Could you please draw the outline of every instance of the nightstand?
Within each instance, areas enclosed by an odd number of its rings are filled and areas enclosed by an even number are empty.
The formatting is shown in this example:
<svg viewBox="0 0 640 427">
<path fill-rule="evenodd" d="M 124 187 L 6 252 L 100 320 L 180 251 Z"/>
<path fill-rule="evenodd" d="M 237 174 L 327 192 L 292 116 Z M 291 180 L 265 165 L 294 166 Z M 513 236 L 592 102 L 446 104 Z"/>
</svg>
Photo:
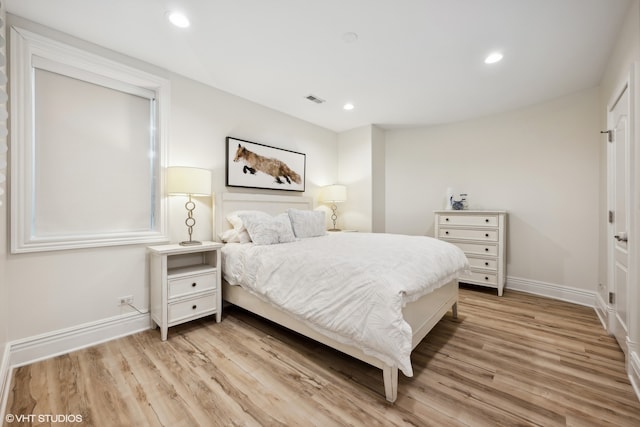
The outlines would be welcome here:
<svg viewBox="0 0 640 427">
<path fill-rule="evenodd" d="M 216 322 L 220 322 L 222 309 L 220 288 L 221 280 L 221 244 L 213 242 L 203 242 L 203 245 L 185 246 L 174 244 L 153 246 L 147 247 L 150 254 L 150 298 L 151 319 L 161 328 L 161 340 L 166 341 L 169 327 L 209 315 L 216 314 Z"/>
</svg>

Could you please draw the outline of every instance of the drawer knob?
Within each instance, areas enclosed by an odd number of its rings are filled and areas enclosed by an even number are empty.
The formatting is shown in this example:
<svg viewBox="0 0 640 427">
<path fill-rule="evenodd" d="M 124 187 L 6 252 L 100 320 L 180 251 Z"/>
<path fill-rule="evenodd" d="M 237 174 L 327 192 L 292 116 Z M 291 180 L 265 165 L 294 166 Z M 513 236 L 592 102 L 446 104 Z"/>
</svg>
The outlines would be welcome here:
<svg viewBox="0 0 640 427">
<path fill-rule="evenodd" d="M 445 218 L 445 221 L 448 222 L 449 222 L 449 218 Z"/>
<path fill-rule="evenodd" d="M 193 305 L 192 308 L 194 311 L 197 307 L 197 305 Z"/>
<path fill-rule="evenodd" d="M 490 277 L 485 276 L 485 280 L 487 280 L 488 282 L 489 278 Z"/>
<path fill-rule="evenodd" d="M 485 262 L 485 266 L 489 266 L 489 263 L 487 262 Z"/>
<path fill-rule="evenodd" d="M 488 252 L 489 250 L 489 248 L 485 248 L 485 252 Z"/>
<path fill-rule="evenodd" d="M 489 233 L 485 233 L 485 237 L 489 237 Z"/>
<path fill-rule="evenodd" d="M 489 219 L 485 219 L 485 223 L 489 223 Z"/>
<path fill-rule="evenodd" d="M 449 233 L 449 231 L 445 231 L 445 234 L 448 235 Z"/>
<path fill-rule="evenodd" d="M 197 285 L 197 284 L 195 281 L 193 284 L 192 282 L 192 287 L 196 287 Z"/>
</svg>

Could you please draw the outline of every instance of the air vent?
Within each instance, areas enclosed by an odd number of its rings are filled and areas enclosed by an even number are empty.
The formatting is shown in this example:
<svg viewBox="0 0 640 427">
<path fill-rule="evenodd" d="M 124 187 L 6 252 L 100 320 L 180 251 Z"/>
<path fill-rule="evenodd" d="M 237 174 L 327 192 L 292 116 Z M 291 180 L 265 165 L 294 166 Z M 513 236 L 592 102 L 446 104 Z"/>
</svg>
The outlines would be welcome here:
<svg viewBox="0 0 640 427">
<path fill-rule="evenodd" d="M 320 104 L 324 103 L 326 101 L 313 95 L 309 95 L 305 98 L 315 103 Z"/>
</svg>

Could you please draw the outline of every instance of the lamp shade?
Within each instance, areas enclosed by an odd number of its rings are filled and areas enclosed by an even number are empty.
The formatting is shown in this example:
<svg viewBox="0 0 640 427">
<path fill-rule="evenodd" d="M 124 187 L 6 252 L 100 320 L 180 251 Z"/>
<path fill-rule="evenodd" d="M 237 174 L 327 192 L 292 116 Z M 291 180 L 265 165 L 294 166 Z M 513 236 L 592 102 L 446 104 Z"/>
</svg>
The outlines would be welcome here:
<svg viewBox="0 0 640 427">
<path fill-rule="evenodd" d="M 322 188 L 322 198 L 323 202 L 328 203 L 336 203 L 345 202 L 347 199 L 347 191 L 346 186 L 342 185 L 330 185 Z"/>
<path fill-rule="evenodd" d="M 211 184 L 212 178 L 210 170 L 190 167 L 169 167 L 167 171 L 168 172 L 167 181 L 167 194 L 183 194 L 190 195 L 207 196 L 211 195 Z"/>
</svg>

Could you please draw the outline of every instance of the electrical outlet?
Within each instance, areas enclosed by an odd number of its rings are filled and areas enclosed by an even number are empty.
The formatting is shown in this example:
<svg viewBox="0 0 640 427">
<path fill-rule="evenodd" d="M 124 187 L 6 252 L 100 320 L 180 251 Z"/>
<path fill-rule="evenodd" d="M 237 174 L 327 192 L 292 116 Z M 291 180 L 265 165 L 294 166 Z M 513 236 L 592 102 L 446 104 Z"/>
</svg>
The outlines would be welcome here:
<svg viewBox="0 0 640 427">
<path fill-rule="evenodd" d="M 129 296 L 123 296 L 118 298 L 119 305 L 125 305 L 132 304 L 133 302 L 133 296 L 131 295 L 127 295 Z"/>
</svg>

